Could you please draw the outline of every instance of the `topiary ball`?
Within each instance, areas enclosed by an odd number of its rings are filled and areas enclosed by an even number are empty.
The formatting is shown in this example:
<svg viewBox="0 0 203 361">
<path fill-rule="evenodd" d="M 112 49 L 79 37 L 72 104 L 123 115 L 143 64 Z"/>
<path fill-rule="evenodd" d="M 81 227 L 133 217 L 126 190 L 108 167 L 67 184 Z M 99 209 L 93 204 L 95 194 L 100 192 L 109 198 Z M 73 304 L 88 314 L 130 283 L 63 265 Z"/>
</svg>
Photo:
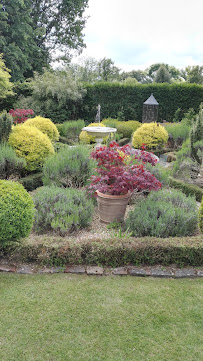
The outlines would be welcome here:
<svg viewBox="0 0 203 361">
<path fill-rule="evenodd" d="M 15 241 L 23 237 L 27 237 L 31 230 L 33 222 L 34 212 L 34 205 L 33 201 L 31 197 L 21 184 L 13 181 L 0 180 L 0 242 Z"/>
<path fill-rule="evenodd" d="M 25 159 L 27 164 L 26 169 L 30 171 L 33 171 L 41 168 L 45 160 L 49 155 L 54 154 L 54 149 L 50 139 L 47 135 L 42 133 L 40 130 L 35 127 L 24 125 L 19 124 L 14 127 L 9 137 L 8 143 L 15 149 L 17 155 Z"/>
<path fill-rule="evenodd" d="M 24 124 L 24 125 L 33 126 L 40 130 L 40 131 L 48 136 L 52 142 L 58 141 L 59 139 L 59 132 L 56 126 L 50 119 L 41 117 L 42 116 L 36 116 L 35 118 L 31 118 L 26 120 Z"/>
<path fill-rule="evenodd" d="M 167 141 L 168 139 L 168 133 L 163 126 L 162 126 L 157 123 L 152 123 L 145 123 L 134 132 L 132 138 L 132 144 L 134 148 L 139 148 L 144 144 L 149 150 L 152 149 L 163 146 Z"/>
<path fill-rule="evenodd" d="M 82 144 L 90 144 L 91 142 L 95 142 L 95 138 L 94 136 L 90 136 L 86 131 L 81 131 L 80 136 L 79 134 L 79 139 Z M 105 127 L 105 125 L 101 123 L 92 123 L 87 126 L 89 127 Z M 105 142 L 107 138 L 106 136 L 103 140 Z"/>
</svg>

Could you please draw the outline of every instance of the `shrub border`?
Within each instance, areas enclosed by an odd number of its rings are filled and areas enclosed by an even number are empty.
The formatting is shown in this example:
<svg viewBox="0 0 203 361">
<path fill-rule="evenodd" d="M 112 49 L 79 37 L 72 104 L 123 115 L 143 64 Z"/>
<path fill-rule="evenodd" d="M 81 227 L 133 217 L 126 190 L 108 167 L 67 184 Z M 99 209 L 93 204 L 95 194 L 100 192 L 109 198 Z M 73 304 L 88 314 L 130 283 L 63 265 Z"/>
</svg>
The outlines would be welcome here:
<svg viewBox="0 0 203 361">
<path fill-rule="evenodd" d="M 197 186 L 192 184 L 184 183 L 183 181 L 175 179 L 171 177 L 169 177 L 169 185 L 174 188 L 179 189 L 188 196 L 191 195 L 195 196 L 196 200 L 199 202 L 203 201 L 202 200 L 203 194 L 203 189 Z"/>
<path fill-rule="evenodd" d="M 64 240 L 59 237 L 59 243 L 55 238 L 55 243 L 49 244 L 50 238 L 46 238 L 45 242 L 36 239 L 36 244 L 33 244 L 33 236 L 29 243 L 29 238 L 17 243 L 11 242 L 0 246 L 0 260 L 5 259 L 11 262 L 32 263 L 36 263 L 40 265 L 58 266 L 73 265 L 92 265 L 108 267 L 116 267 L 132 265 L 133 266 L 151 266 L 160 265 L 164 266 L 175 265 L 179 267 L 191 266 L 194 267 L 199 267 L 203 266 L 203 236 L 195 236 L 197 237 L 173 238 L 160 239 L 147 237 L 145 238 L 129 238 L 106 240 L 87 240 L 82 242 L 76 241 Z"/>
</svg>

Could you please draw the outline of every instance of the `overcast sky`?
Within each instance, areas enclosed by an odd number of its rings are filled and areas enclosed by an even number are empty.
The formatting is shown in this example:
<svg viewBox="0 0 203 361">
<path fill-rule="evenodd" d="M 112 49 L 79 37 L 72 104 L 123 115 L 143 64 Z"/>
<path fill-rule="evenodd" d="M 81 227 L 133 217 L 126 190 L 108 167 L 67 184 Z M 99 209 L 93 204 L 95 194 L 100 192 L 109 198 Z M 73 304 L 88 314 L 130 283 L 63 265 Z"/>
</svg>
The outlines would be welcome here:
<svg viewBox="0 0 203 361">
<path fill-rule="evenodd" d="M 203 0 L 137 0 L 89 0 L 89 6 L 85 13 L 89 17 L 84 30 L 84 41 L 87 47 L 83 52 L 82 56 L 93 57 L 98 60 L 105 57 L 110 58 L 114 61 L 115 65 L 119 67 L 123 70 L 139 69 L 143 69 L 152 64 L 158 62 L 169 63 L 167 64 L 182 68 L 188 65 L 203 65 L 203 27 L 202 23 L 203 11 Z"/>
</svg>

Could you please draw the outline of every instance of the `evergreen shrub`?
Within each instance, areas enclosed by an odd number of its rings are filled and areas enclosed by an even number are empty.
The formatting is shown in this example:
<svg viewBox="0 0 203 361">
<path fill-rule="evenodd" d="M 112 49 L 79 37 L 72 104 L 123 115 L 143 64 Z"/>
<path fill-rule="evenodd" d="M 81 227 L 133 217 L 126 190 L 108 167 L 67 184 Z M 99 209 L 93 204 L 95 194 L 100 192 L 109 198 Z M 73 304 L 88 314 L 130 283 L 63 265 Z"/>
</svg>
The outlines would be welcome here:
<svg viewBox="0 0 203 361">
<path fill-rule="evenodd" d="M 44 185 L 49 185 L 53 184 L 57 186 L 68 187 L 81 187 L 85 185 L 88 179 L 91 175 L 95 166 L 95 162 L 90 158 L 90 151 L 85 145 L 79 145 L 74 147 L 64 147 L 59 150 L 55 155 L 47 159 L 43 167 L 43 181 Z"/>
<path fill-rule="evenodd" d="M 0 142 L 5 142 L 7 141 L 12 128 L 13 120 L 12 116 L 4 110 L 0 115 Z"/>
<path fill-rule="evenodd" d="M 0 180 L 0 242 L 15 241 L 23 237 L 28 236 L 31 230 L 33 222 L 34 210 L 34 205 L 31 197 L 21 184 L 12 181 Z"/>
<path fill-rule="evenodd" d="M 88 226 L 91 221 L 93 212 L 93 204 L 91 200 L 86 197 L 85 191 L 70 188 L 64 189 L 53 186 L 49 187 L 44 187 L 40 188 L 34 196 L 34 200 L 36 211 L 35 215 L 34 228 L 35 231 L 41 233 L 46 232 L 51 230 L 57 232 L 62 236 L 69 232 L 71 232 L 79 229 Z"/>
<path fill-rule="evenodd" d="M 164 146 L 168 139 L 168 133 L 163 126 L 160 125 L 152 122 L 153 123 L 146 123 L 144 124 L 135 131 L 132 136 L 132 144 L 134 148 L 139 148 L 144 144 L 148 150 L 153 149 L 159 148 Z"/>
<path fill-rule="evenodd" d="M 19 176 L 22 174 L 22 170 L 26 167 L 26 163 L 25 159 L 17 157 L 15 150 L 9 145 L 7 143 L 3 143 L 1 144 L 0 145 L 0 179 L 7 179 L 11 176 Z"/>
<path fill-rule="evenodd" d="M 121 121 L 117 122 L 116 126 L 118 134 L 122 135 L 122 138 L 131 138 L 132 133 L 136 131 L 142 124 L 139 122 L 134 120 L 130 120 L 128 121 Z"/>
<path fill-rule="evenodd" d="M 54 154 L 54 149 L 52 144 L 50 140 L 47 135 L 42 133 L 40 130 L 35 127 L 24 125 L 19 124 L 14 127 L 9 137 L 8 143 L 15 149 L 17 156 L 24 158 L 26 161 L 26 169 L 29 171 L 33 171 L 41 168 L 45 160 L 49 155 Z"/>
<path fill-rule="evenodd" d="M 190 126 L 186 124 L 181 122 L 182 123 L 174 124 L 168 124 L 165 126 L 165 130 L 170 134 L 171 134 L 174 140 L 177 141 L 178 138 L 182 138 L 185 141 L 189 136 L 190 130 Z"/>
<path fill-rule="evenodd" d="M 80 119 L 74 121 L 67 121 L 62 124 L 59 124 L 60 128 L 59 126 L 60 131 L 59 131 L 61 136 L 65 137 L 70 140 L 74 140 L 77 139 L 80 133 L 82 128 L 85 127 L 85 123 L 84 120 Z M 57 127 L 58 129 L 58 124 Z"/>
<path fill-rule="evenodd" d="M 87 92 L 83 100 L 83 105 L 80 109 L 80 113 L 79 117 L 88 121 L 91 121 L 95 116 L 95 104 L 101 104 L 101 110 L 102 118 L 109 118 L 107 117 L 117 118 L 118 112 L 122 109 L 125 120 L 136 119 L 141 122 L 142 120 L 143 103 L 148 99 L 152 92 L 159 103 L 158 121 L 166 120 L 168 122 L 173 122 L 174 114 L 179 106 L 182 112 L 182 115 L 190 109 L 188 108 L 193 108 L 196 113 L 203 98 L 203 85 L 185 83 L 179 84 L 176 83 L 170 84 L 165 83 L 161 84 L 151 83 L 153 84 L 145 84 L 125 85 L 120 83 L 98 82 L 98 83 L 85 85 Z"/>
<path fill-rule="evenodd" d="M 28 126 L 33 126 L 40 130 L 43 134 L 45 134 L 49 137 L 52 142 L 58 141 L 59 139 L 59 134 L 58 130 L 56 126 L 50 119 L 41 117 L 42 116 L 36 116 L 36 117 L 28 119 L 25 121 L 25 125 Z"/>
<path fill-rule="evenodd" d="M 171 190 L 163 189 L 157 192 L 153 192 L 148 196 L 146 200 L 141 202 L 130 212 L 126 221 L 126 227 L 133 236 L 144 236 L 167 237 L 171 236 L 176 237 L 193 235 L 197 228 L 198 219 L 196 201 L 193 197 L 188 197 L 178 190 Z"/>
</svg>

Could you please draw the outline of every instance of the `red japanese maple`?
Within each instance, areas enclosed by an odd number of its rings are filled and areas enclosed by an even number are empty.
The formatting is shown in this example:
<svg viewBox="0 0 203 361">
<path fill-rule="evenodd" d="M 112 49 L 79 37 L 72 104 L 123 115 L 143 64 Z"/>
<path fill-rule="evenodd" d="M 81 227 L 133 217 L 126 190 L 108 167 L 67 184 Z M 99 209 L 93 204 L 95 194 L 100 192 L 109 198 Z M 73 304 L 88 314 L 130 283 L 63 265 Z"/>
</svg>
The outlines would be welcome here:
<svg viewBox="0 0 203 361">
<path fill-rule="evenodd" d="M 135 190 L 139 191 L 146 190 L 158 190 L 161 188 L 161 184 L 150 172 L 145 169 L 144 165 L 148 162 L 155 166 L 157 161 L 156 157 L 148 152 L 146 152 L 142 149 L 138 152 L 134 154 L 130 146 L 119 147 L 117 143 L 113 142 L 109 147 L 102 147 L 98 148 L 91 153 L 91 157 L 97 160 L 97 166 L 96 171 L 98 175 L 93 175 L 91 178 L 91 183 L 88 188 L 90 193 L 94 194 L 97 189 L 99 192 L 112 195 L 119 195 L 126 194 Z"/>
<path fill-rule="evenodd" d="M 30 115 L 34 115 L 34 111 L 31 109 L 12 109 L 9 111 L 9 115 L 10 114 L 13 116 L 14 120 L 14 124 L 18 124 L 22 123 L 26 120 L 27 120 Z"/>
</svg>

